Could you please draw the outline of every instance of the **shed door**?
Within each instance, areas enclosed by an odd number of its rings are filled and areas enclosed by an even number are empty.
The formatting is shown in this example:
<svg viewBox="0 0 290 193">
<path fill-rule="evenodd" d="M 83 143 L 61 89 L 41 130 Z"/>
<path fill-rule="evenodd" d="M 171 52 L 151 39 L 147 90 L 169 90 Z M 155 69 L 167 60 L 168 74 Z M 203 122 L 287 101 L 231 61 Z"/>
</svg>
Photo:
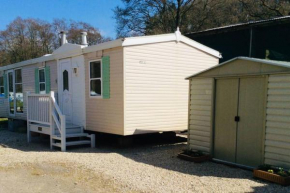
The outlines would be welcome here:
<svg viewBox="0 0 290 193">
<path fill-rule="evenodd" d="M 263 131 L 264 115 L 265 97 L 266 91 L 265 87 L 266 85 L 265 78 L 259 77 L 261 78 L 244 78 L 240 79 L 239 111 L 238 114 L 240 116 L 240 120 L 238 124 L 237 137 L 237 158 L 236 162 L 243 165 L 257 166 L 263 163 L 262 144 L 263 146 Z"/>
<path fill-rule="evenodd" d="M 214 150 L 214 154 L 215 158 L 232 162 L 235 162 L 236 144 L 236 132 L 237 124 L 234 119 L 237 114 L 238 109 L 238 105 L 239 79 L 235 78 L 236 79 L 220 79 L 216 81 L 216 100 L 215 123 L 215 129 Z"/>
<path fill-rule="evenodd" d="M 216 81 L 216 100 L 215 123 L 214 154 L 215 158 L 248 166 L 257 166 L 263 163 L 262 155 L 263 135 L 264 112 L 266 91 L 265 86 L 265 78 L 256 78 L 251 78 L 221 79 Z M 241 120 L 234 120 L 237 115 Z"/>
</svg>

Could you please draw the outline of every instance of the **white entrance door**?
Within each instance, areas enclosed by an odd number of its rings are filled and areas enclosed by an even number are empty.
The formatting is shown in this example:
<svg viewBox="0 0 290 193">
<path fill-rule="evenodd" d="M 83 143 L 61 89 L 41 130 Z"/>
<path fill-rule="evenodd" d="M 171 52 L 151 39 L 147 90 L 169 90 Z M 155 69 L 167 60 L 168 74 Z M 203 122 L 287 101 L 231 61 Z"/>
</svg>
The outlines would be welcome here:
<svg viewBox="0 0 290 193">
<path fill-rule="evenodd" d="M 73 98 L 72 93 L 72 70 L 71 59 L 63 59 L 65 60 L 60 60 L 60 63 L 59 68 L 60 66 L 59 86 L 60 90 L 59 91 L 59 101 L 62 112 L 66 117 L 66 122 L 68 123 L 72 123 L 72 116 L 73 112 L 72 101 Z"/>
</svg>

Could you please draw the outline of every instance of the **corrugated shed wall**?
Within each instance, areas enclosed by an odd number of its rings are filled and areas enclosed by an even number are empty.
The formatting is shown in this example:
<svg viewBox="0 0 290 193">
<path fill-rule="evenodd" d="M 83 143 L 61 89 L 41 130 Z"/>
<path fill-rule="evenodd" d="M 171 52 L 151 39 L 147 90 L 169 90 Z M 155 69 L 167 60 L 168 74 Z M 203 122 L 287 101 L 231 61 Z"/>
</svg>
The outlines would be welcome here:
<svg viewBox="0 0 290 193">
<path fill-rule="evenodd" d="M 193 150 L 199 150 L 210 153 L 211 151 L 211 144 L 212 122 L 213 98 L 214 93 L 213 92 L 214 82 L 214 78 L 204 78 L 200 79 L 190 79 L 190 87 L 189 110 L 189 138 L 188 140 L 189 144 L 189 148 Z"/>
<path fill-rule="evenodd" d="M 168 42 L 124 47 L 125 63 L 125 133 L 127 135 L 141 133 L 147 133 L 154 132 L 186 130 L 188 125 L 188 95 L 189 81 L 184 78 L 188 76 L 218 64 L 218 58 L 216 58 L 181 42 L 177 43 L 174 41 Z"/>
<path fill-rule="evenodd" d="M 266 122 L 265 157 L 265 163 L 268 164 L 290 168 L 290 75 L 270 75 L 269 80 L 268 89 L 267 110 Z"/>
</svg>

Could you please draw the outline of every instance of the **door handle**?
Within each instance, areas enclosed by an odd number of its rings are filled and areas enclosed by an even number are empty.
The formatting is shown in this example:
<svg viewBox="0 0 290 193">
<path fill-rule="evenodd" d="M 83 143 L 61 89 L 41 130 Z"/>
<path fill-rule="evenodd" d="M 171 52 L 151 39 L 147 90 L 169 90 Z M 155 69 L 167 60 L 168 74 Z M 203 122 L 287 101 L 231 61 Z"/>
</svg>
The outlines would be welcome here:
<svg viewBox="0 0 290 193">
<path fill-rule="evenodd" d="M 235 116 L 235 120 L 234 118 L 235 122 L 239 122 L 240 121 L 240 117 L 239 116 Z"/>
</svg>

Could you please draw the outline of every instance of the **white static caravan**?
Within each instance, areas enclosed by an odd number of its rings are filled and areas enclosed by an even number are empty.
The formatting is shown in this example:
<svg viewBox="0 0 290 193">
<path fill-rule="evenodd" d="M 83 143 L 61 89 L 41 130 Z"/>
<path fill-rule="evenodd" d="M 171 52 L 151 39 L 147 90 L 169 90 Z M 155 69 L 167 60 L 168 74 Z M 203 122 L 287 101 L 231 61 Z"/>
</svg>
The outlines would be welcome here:
<svg viewBox="0 0 290 193">
<path fill-rule="evenodd" d="M 19 119 L 28 120 L 28 137 L 32 131 L 51 135 L 51 146 L 61 146 L 64 151 L 66 145 L 74 145 L 79 143 L 65 143 L 66 138 L 82 135 L 84 130 L 114 134 L 125 136 L 137 134 L 172 131 L 181 131 L 187 129 L 188 104 L 188 82 L 183 78 L 194 72 L 198 72 L 218 64 L 220 53 L 183 36 L 179 32 L 153 36 L 124 38 L 92 46 L 70 44 L 66 43 L 50 55 L 10 65 L 0 68 L 3 79 L 3 87 L 4 97 L 0 99 L 3 104 L 0 108 L 0 117 L 8 117 L 12 119 Z M 19 97 L 16 103 L 11 103 L 18 93 L 23 93 L 25 98 Z M 21 83 L 15 82 L 18 73 L 22 74 Z M 16 88 L 19 84 L 23 85 L 21 89 Z M 58 94 L 51 95 L 50 91 L 54 91 Z"/>
</svg>

